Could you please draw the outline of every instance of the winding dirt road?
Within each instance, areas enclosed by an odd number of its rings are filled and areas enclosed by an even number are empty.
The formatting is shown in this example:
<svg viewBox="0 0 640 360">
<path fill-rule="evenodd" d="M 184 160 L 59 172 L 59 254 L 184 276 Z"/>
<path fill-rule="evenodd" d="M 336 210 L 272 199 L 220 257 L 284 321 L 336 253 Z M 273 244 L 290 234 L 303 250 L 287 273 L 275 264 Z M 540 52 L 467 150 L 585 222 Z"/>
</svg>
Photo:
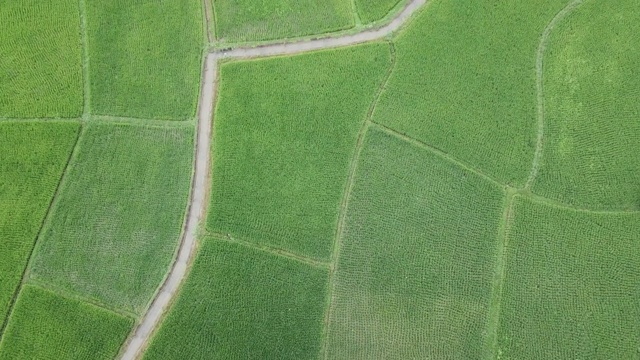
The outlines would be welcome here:
<svg viewBox="0 0 640 360">
<path fill-rule="evenodd" d="M 207 54 L 204 65 L 198 111 L 197 135 L 193 178 L 188 210 L 178 255 L 165 281 L 133 334 L 125 345 L 121 359 L 130 360 L 138 358 L 147 344 L 154 330 L 159 324 L 164 313 L 173 299 L 186 275 L 188 265 L 193 255 L 200 221 L 205 216 L 207 195 L 209 183 L 211 130 L 213 121 L 213 107 L 216 91 L 218 60 L 230 58 L 241 59 L 282 55 L 289 55 L 309 51 L 346 46 L 382 39 L 396 31 L 420 8 L 425 4 L 427 0 L 411 0 L 404 9 L 385 26 L 366 30 L 356 34 L 342 36 L 262 46 L 251 48 L 239 48 L 228 50 L 219 50 Z"/>
</svg>

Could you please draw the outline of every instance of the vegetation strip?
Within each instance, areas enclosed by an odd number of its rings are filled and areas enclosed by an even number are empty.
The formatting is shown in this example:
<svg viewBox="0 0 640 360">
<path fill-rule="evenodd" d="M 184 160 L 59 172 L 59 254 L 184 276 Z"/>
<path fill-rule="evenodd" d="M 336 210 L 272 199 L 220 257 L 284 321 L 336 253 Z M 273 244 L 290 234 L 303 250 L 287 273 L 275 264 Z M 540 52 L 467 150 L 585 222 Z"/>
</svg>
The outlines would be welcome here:
<svg viewBox="0 0 640 360">
<path fill-rule="evenodd" d="M 62 185 L 65 180 L 71 163 L 77 154 L 78 144 L 84 130 L 84 128 L 81 124 L 75 140 L 74 147 L 70 154 L 54 193 L 52 197 L 42 222 L 38 231 L 38 234 L 30 251 L 27 263 L 23 270 L 21 283 L 16 289 L 12 297 L 7 314 L 0 328 L 0 341 L 1 341 L 10 318 L 13 312 L 16 300 L 23 286 L 26 282 L 28 274 L 28 269 L 30 268 L 35 248 L 38 241 L 41 237 L 43 228 L 49 220 L 51 212 L 57 200 Z"/>
<path fill-rule="evenodd" d="M 531 187 L 538 173 L 543 152 L 544 142 L 544 119 L 545 115 L 544 104 L 544 76 L 543 72 L 544 68 L 544 56 L 549 37 L 556 25 L 582 4 L 584 0 L 573 0 L 554 17 L 546 27 L 542 33 L 536 55 L 536 83 L 537 105 L 537 135 L 536 146 L 530 174 L 525 185 L 527 189 Z"/>
<path fill-rule="evenodd" d="M 86 7 L 85 0 L 79 0 L 79 13 L 81 24 L 82 59 L 83 92 L 83 111 L 82 115 L 84 120 L 87 120 L 90 113 L 90 88 L 88 52 L 87 38 L 86 13 Z"/>
</svg>

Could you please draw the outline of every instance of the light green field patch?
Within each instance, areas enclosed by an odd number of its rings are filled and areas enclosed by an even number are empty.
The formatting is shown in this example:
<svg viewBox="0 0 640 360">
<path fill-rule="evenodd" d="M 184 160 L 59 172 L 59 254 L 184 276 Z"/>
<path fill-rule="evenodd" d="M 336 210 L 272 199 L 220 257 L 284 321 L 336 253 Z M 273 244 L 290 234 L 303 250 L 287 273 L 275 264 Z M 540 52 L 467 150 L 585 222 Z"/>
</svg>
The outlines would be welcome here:
<svg viewBox="0 0 640 360">
<path fill-rule="evenodd" d="M 346 224 L 336 274 L 333 309 L 331 314 L 328 341 L 328 359 L 392 359 L 439 358 L 469 359 L 480 358 L 483 352 L 496 256 L 498 223 L 504 196 L 500 188 L 444 159 L 374 128 L 367 134 L 347 212 Z"/>
<path fill-rule="evenodd" d="M 88 359 L 97 360 L 114 358 L 133 324 L 133 320 L 79 301 L 67 299 L 35 286 L 27 285 L 22 289 L 0 345 L 0 360 L 25 359 L 51 359 L 80 360 Z"/>
<path fill-rule="evenodd" d="M 398 61 L 374 116 L 374 120 L 440 149 L 503 182 L 516 186 L 524 185 L 530 170 L 536 144 L 537 112 L 535 58 L 541 34 L 553 17 L 567 4 L 567 0 L 505 1 L 485 0 L 454 1 L 433 0 L 397 39 Z"/>
<path fill-rule="evenodd" d="M 499 352 L 504 359 L 637 359 L 640 334 L 640 271 L 638 260 L 640 253 L 640 214 L 600 214 L 560 209 L 517 198 L 515 210 L 515 221 L 509 234 L 507 268 L 502 300 L 499 336 Z"/>
<path fill-rule="evenodd" d="M 216 36 L 220 42 L 240 42 L 281 39 L 324 33 L 353 27 L 354 23 L 352 12 L 351 0 L 207 0 L 214 1 Z"/>
<path fill-rule="evenodd" d="M 545 58 L 545 139 L 542 167 L 532 190 L 545 196 L 580 207 L 604 209 L 640 209 L 640 89 L 640 76 L 637 71 L 640 57 L 640 8 L 636 0 L 614 1 L 588 1 L 564 22 L 559 25 L 551 36 L 550 43 Z"/>
<path fill-rule="evenodd" d="M 0 324 L 5 319 L 10 304 L 20 282 L 41 225 L 77 138 L 80 125 L 73 123 L 14 123 L 2 122 L 0 126 Z"/>
<path fill-rule="evenodd" d="M 198 95 L 203 37 L 201 6 L 200 1 L 184 0 L 143 1 L 117 0 L 103 1 L 99 0 L 87 0 L 88 39 L 91 88 L 91 108 L 93 114 L 122 116 L 143 118 L 183 120 L 194 116 Z"/>
<path fill-rule="evenodd" d="M 78 117 L 82 114 L 83 97 L 81 44 L 78 0 L 49 0 L 45 1 L 31 0 L 2 0 L 0 6 L 0 116 L 19 118 L 52 117 Z"/>
<path fill-rule="evenodd" d="M 326 297 L 327 270 L 312 267 L 302 263 L 238 245 L 206 238 L 180 295 L 164 323 L 153 340 L 146 354 L 145 359 L 277 359 L 316 359 L 319 353 L 322 330 L 323 308 Z"/>
<path fill-rule="evenodd" d="M 214 232 L 232 235 L 243 239 L 284 249 L 318 259 L 325 259 L 329 257 L 335 232 L 341 198 L 347 179 L 349 164 L 359 131 L 367 115 L 367 111 L 390 63 L 389 45 L 382 43 L 318 52 L 298 56 L 223 64 L 221 68 L 219 98 L 216 110 L 212 193 L 207 228 Z"/>
<path fill-rule="evenodd" d="M 179 240 L 192 172 L 193 134 L 191 128 L 159 128 L 123 125 L 104 125 L 90 124 L 82 136 L 77 157 L 74 161 L 51 218 L 36 249 L 30 276 L 40 282 L 65 289 L 113 307 L 139 314 L 143 312 L 167 271 Z"/>
<path fill-rule="evenodd" d="M 402 0 L 355 0 L 356 6 L 359 17 L 362 23 L 366 24 L 374 22 L 383 18 Z"/>
</svg>

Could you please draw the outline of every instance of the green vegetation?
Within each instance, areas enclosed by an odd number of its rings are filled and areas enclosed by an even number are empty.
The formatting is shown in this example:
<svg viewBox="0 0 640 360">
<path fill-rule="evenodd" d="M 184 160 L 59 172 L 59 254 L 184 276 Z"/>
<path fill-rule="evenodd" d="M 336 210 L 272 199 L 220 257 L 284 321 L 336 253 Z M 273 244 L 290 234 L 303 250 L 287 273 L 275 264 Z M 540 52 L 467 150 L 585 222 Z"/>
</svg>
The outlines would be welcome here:
<svg viewBox="0 0 640 360">
<path fill-rule="evenodd" d="M 0 269 L 0 324 L 5 320 L 12 299 L 21 281 L 23 273 L 41 225 L 77 138 L 80 125 L 75 123 L 2 122 L 0 126 Z"/>
<path fill-rule="evenodd" d="M 91 89 L 91 109 L 93 114 L 162 119 L 186 119 L 194 116 L 198 94 L 203 38 L 201 6 L 200 1 L 181 0 L 147 1 L 113 0 L 109 1 L 87 0 L 88 43 Z"/>
<path fill-rule="evenodd" d="M 355 0 L 356 5 L 358 14 L 361 21 L 365 24 L 371 23 L 380 20 L 390 13 L 390 11 L 402 0 Z"/>
<path fill-rule="evenodd" d="M 507 271 L 503 293 L 499 339 L 499 355 L 503 358 L 538 359 L 638 359 L 638 335 L 640 331 L 640 271 L 638 267 L 638 257 L 640 246 L 640 214 L 603 214 L 565 210 L 516 198 L 515 221 L 509 234 Z"/>
<path fill-rule="evenodd" d="M 30 277 L 42 283 L 90 298 L 110 306 L 139 314 L 143 312 L 167 271 L 179 240 L 192 172 L 193 133 L 190 127 L 159 128 L 123 125 L 107 125 L 89 124 L 81 139 L 78 153 L 60 194 L 59 201 L 53 210 L 51 220 L 44 229 L 43 237 L 36 247 Z"/>
<path fill-rule="evenodd" d="M 604 209 L 640 209 L 640 100 L 640 77 L 637 72 L 640 61 L 640 11 L 636 0 L 617 1 L 603 0 L 587 2 L 564 22 L 560 24 L 552 35 L 545 57 L 545 140 L 543 164 L 533 190 L 543 195 L 581 207 Z"/>
<path fill-rule="evenodd" d="M 0 22 L 2 29 L 0 33 L 0 97 L 0 116 L 22 118 L 45 117 L 77 117 L 81 115 L 83 104 L 82 69 L 79 8 L 77 0 L 23 0 L 17 1 L 5 0 L 0 2 Z"/>
<path fill-rule="evenodd" d="M 528 176 L 535 149 L 537 127 L 535 58 L 541 34 L 556 13 L 566 5 L 567 0 L 513 1 L 472 0 L 466 1 L 432 0 L 425 11 L 397 39 L 398 62 L 387 87 L 381 98 L 374 120 L 438 148 L 502 181 L 515 186 L 523 185 Z"/>
<path fill-rule="evenodd" d="M 496 237 L 504 194 L 499 187 L 426 150 L 415 147 L 382 131 L 374 129 L 367 134 L 347 212 L 346 223 L 336 275 L 333 308 L 329 329 L 328 359 L 389 359 L 438 358 L 472 359 L 482 356 L 497 248 Z"/>
<path fill-rule="evenodd" d="M 217 106 L 211 203 L 207 226 L 211 231 L 236 236 L 246 240 L 269 245 L 320 259 L 329 257 L 335 232 L 341 198 L 346 182 L 350 161 L 359 131 L 367 115 L 367 111 L 390 63 L 389 46 L 383 42 L 369 45 L 289 57 L 230 63 L 222 65 L 219 101 Z"/>
<path fill-rule="evenodd" d="M 216 34 L 218 41 L 231 43 L 238 42 L 281 39 L 308 35 L 319 34 L 354 27 L 351 0 L 206 0 L 214 2 Z"/>
<path fill-rule="evenodd" d="M 327 270 L 312 267 L 303 263 L 239 245 L 209 238 L 205 240 L 179 298 L 151 344 L 145 359 L 200 359 L 217 358 L 240 359 L 315 359 L 319 352 L 322 329 L 323 311 L 326 295 Z"/>
<path fill-rule="evenodd" d="M 3 338 L 0 344 L 0 360 L 17 359 L 63 359 L 68 360 L 79 359 L 113 359 L 117 353 L 121 344 L 125 339 L 133 324 L 133 320 L 79 301 L 64 298 L 46 290 L 27 284 L 21 292 Z"/>
</svg>

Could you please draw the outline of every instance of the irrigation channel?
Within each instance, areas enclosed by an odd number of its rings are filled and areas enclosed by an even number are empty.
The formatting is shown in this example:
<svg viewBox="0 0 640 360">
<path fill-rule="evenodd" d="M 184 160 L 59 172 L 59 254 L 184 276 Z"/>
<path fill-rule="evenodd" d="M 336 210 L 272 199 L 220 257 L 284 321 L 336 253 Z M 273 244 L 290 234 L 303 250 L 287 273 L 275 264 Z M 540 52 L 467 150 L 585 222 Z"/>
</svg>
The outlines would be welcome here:
<svg viewBox="0 0 640 360">
<path fill-rule="evenodd" d="M 140 357 L 154 330 L 160 323 L 163 315 L 169 307 L 187 273 L 187 269 L 194 252 L 199 223 L 206 213 L 206 208 L 211 158 L 210 150 L 214 101 L 216 97 L 218 59 L 243 59 L 295 54 L 309 51 L 353 45 L 382 39 L 396 31 L 419 9 L 425 4 L 427 0 L 411 0 L 389 23 L 382 27 L 367 29 L 358 33 L 341 36 L 289 42 L 253 47 L 216 50 L 207 54 L 204 63 L 200 96 L 197 113 L 198 117 L 194 172 L 187 215 L 182 233 L 182 239 L 177 257 L 167 277 L 135 331 L 123 348 L 121 360 L 132 360 Z M 210 17 L 206 16 L 208 29 Z"/>
</svg>

